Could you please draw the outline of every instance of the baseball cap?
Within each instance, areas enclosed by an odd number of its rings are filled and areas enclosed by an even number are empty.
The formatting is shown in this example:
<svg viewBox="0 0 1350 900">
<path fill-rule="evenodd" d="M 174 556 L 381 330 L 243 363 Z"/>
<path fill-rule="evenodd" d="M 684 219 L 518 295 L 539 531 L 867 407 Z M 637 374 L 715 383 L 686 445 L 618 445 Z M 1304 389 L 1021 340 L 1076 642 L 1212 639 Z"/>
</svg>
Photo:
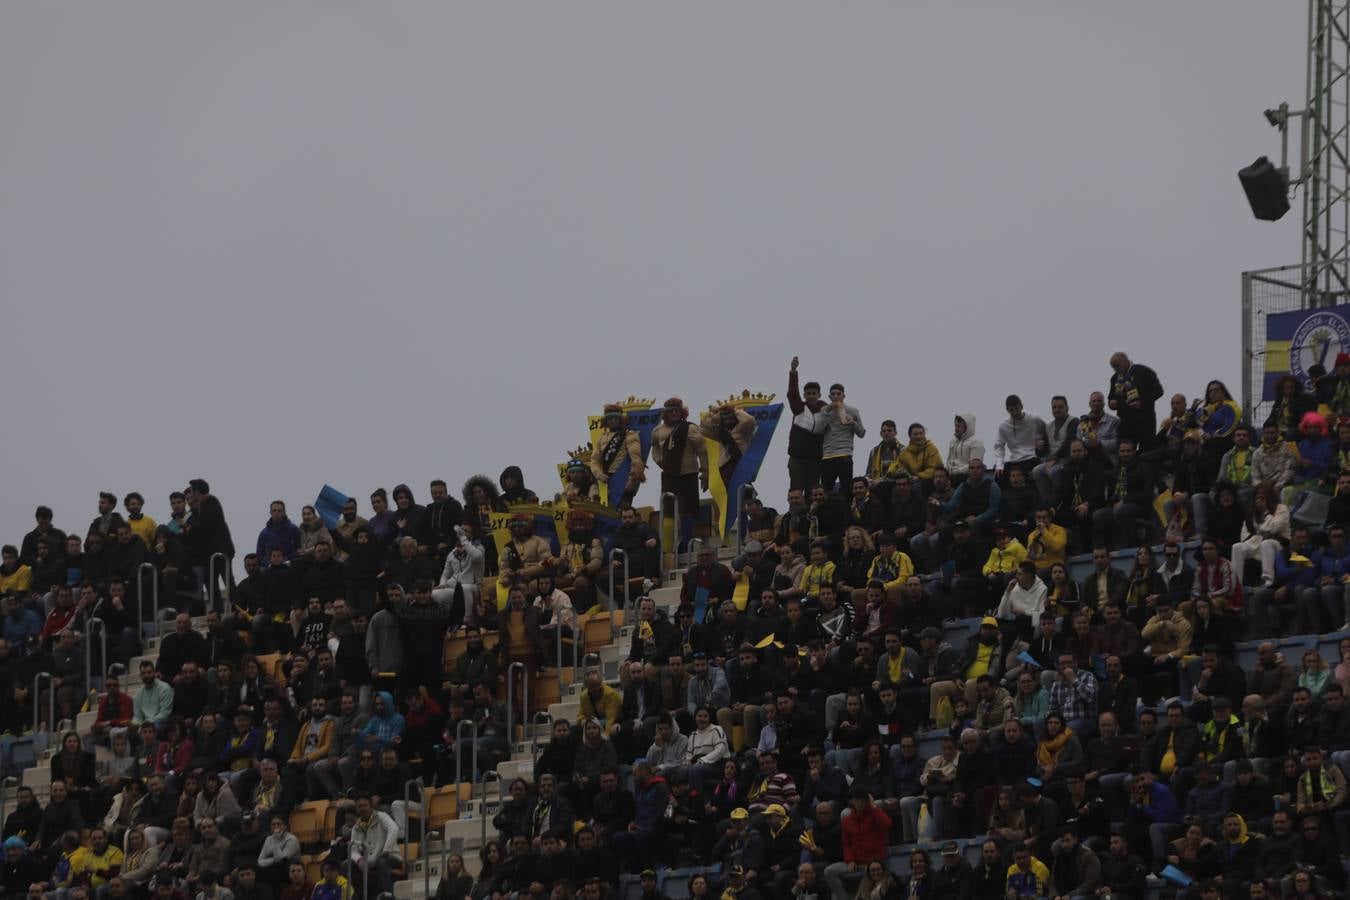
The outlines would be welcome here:
<svg viewBox="0 0 1350 900">
<path fill-rule="evenodd" d="M 758 553 L 763 552 L 764 548 L 762 543 L 757 540 L 751 540 L 746 543 L 744 547 L 746 553 Z"/>
<path fill-rule="evenodd" d="M 764 811 L 764 816 L 775 815 L 786 817 L 787 813 L 786 809 L 780 804 L 775 803 L 767 806 Z"/>
<path fill-rule="evenodd" d="M 730 819 L 734 821 L 749 819 L 749 813 L 744 807 L 737 807 L 730 812 Z"/>
<path fill-rule="evenodd" d="M 983 627 L 988 626 L 997 628 L 999 625 L 998 621 L 993 616 L 986 616 L 981 619 L 980 626 Z"/>
<path fill-rule="evenodd" d="M 656 872 L 649 868 L 641 871 L 640 875 L 640 879 L 656 879 Z"/>
<path fill-rule="evenodd" d="M 953 841 L 948 841 L 941 846 L 941 855 L 960 855 L 960 847 Z"/>
</svg>

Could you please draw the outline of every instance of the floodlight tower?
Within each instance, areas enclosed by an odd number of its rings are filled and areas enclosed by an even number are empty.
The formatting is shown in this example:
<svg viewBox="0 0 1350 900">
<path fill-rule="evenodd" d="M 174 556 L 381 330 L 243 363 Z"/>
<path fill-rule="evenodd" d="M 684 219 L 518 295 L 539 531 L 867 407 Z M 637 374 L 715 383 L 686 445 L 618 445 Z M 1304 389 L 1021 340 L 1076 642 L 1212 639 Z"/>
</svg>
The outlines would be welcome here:
<svg viewBox="0 0 1350 900">
<path fill-rule="evenodd" d="M 1303 213 L 1302 257 L 1306 306 L 1330 305 L 1350 290 L 1346 266 L 1350 259 L 1350 0 L 1310 0 L 1307 58 L 1307 102 L 1304 116 Z"/>
<path fill-rule="evenodd" d="M 1279 166 L 1264 157 L 1238 173 L 1256 218 L 1275 221 L 1289 212 L 1292 194 L 1302 192 L 1301 263 L 1242 273 L 1242 342 L 1244 406 L 1250 421 L 1261 421 L 1270 403 L 1262 397 L 1267 350 L 1266 318 L 1269 314 L 1350 304 L 1350 0 L 1308 0 L 1305 102 L 1302 109 L 1291 109 L 1288 102 L 1264 111 L 1267 121 L 1281 132 L 1281 149 Z M 1291 172 L 1289 162 L 1289 134 L 1291 119 L 1299 123 L 1297 171 Z"/>
</svg>

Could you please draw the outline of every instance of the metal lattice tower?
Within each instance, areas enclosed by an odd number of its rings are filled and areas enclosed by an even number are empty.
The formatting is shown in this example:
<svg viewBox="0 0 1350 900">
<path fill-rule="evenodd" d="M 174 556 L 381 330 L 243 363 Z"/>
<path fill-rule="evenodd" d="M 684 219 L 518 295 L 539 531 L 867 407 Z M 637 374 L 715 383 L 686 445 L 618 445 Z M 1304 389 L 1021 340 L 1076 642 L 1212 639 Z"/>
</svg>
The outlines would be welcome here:
<svg viewBox="0 0 1350 900">
<path fill-rule="evenodd" d="M 1302 247 L 1305 305 L 1311 307 L 1341 302 L 1350 288 L 1350 152 L 1350 0 L 1309 0 L 1307 71 L 1307 102 L 1303 116 L 1303 228 Z"/>
</svg>

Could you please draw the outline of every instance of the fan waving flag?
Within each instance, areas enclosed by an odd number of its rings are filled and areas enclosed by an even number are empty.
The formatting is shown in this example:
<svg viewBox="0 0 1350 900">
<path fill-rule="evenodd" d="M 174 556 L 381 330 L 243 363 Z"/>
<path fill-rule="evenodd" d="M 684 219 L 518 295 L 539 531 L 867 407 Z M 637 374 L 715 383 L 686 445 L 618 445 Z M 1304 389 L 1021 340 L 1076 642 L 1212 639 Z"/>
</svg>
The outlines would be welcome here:
<svg viewBox="0 0 1350 900">
<path fill-rule="evenodd" d="M 315 509 L 327 528 L 332 529 L 336 527 L 343 507 L 348 503 L 351 498 L 326 483 L 322 488 L 314 504 Z"/>
</svg>

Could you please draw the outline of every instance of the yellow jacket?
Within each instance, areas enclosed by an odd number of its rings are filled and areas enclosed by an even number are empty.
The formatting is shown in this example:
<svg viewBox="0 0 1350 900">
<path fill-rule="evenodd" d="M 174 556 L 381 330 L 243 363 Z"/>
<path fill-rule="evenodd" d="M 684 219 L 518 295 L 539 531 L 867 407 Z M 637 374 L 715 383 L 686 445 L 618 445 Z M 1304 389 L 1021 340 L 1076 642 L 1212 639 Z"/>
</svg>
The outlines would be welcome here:
<svg viewBox="0 0 1350 900">
<path fill-rule="evenodd" d="M 30 567 L 25 564 L 19 564 L 13 573 L 6 575 L 0 572 L 0 594 L 11 592 L 26 593 L 31 589 L 31 583 L 32 573 Z"/>
<path fill-rule="evenodd" d="M 1027 557 L 1027 550 L 1017 539 L 1011 539 L 1005 548 L 1001 549 L 994 547 L 982 569 L 982 573 L 987 576 L 996 573 L 1015 573 L 1020 565 Z"/>
<path fill-rule="evenodd" d="M 900 471 L 907 471 L 913 478 L 930 479 L 933 475 L 935 468 L 943 464 L 941 453 L 932 441 L 926 441 L 922 449 L 916 448 L 913 443 L 907 444 L 900 452 L 886 473 L 888 477 L 892 477 Z"/>
<path fill-rule="evenodd" d="M 880 578 L 884 581 L 887 591 L 901 586 L 914 572 L 914 566 L 910 557 L 902 551 L 896 551 L 888 558 L 884 560 L 880 553 L 874 558 L 868 569 L 867 576 L 869 581 Z"/>
<path fill-rule="evenodd" d="M 1038 570 L 1045 570 L 1057 563 L 1064 563 L 1067 540 L 1067 532 L 1063 527 L 1052 522 L 1044 531 L 1037 529 L 1028 535 L 1028 550 Z"/>
<path fill-rule="evenodd" d="M 622 705 L 623 698 L 620 692 L 607 684 L 603 684 L 598 710 L 589 692 L 584 689 L 581 694 L 580 707 L 580 715 L 583 721 L 588 718 L 595 718 L 600 719 L 604 726 L 608 727 L 617 723 Z"/>
</svg>

